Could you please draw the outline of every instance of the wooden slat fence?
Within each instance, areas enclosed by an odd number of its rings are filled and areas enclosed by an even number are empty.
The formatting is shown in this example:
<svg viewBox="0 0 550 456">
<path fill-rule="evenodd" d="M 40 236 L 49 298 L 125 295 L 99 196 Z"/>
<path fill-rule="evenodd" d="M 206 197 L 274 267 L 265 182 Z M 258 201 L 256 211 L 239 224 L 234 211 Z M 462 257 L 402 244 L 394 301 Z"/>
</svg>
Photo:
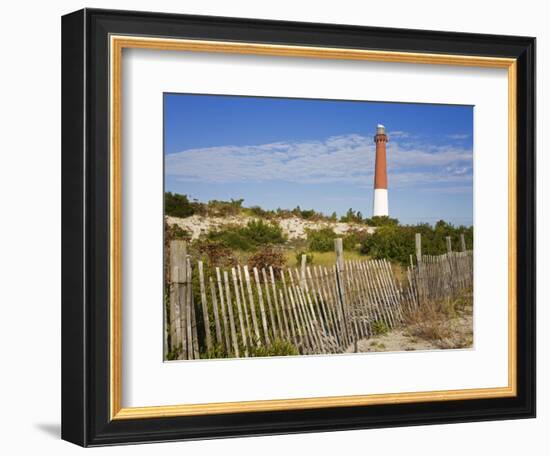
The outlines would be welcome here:
<svg viewBox="0 0 550 456">
<path fill-rule="evenodd" d="M 458 296 L 464 291 L 473 289 L 473 251 L 466 249 L 463 234 L 461 238 L 461 252 L 453 252 L 450 237 L 446 237 L 447 253 L 440 255 L 422 255 L 421 250 L 421 238 L 417 234 L 416 243 L 416 252 L 417 260 L 415 265 L 411 257 L 411 263 L 407 270 L 407 279 L 404 289 L 404 301 L 403 305 L 410 309 L 432 302 L 440 301 Z"/>
<path fill-rule="evenodd" d="M 194 359 L 214 357 L 244 357 L 261 355 L 274 343 L 290 342 L 302 354 L 342 353 L 357 340 L 370 337 L 378 324 L 383 324 L 390 329 L 403 324 L 406 310 L 420 306 L 424 300 L 441 299 L 473 285 L 472 252 L 451 252 L 437 256 L 420 255 L 420 261 L 408 267 L 405 281 L 398 281 L 389 260 L 344 261 L 341 240 L 336 239 L 337 262 L 333 267 L 307 265 L 305 255 L 300 267 L 277 270 L 272 267 L 258 269 L 240 265 L 222 270 L 218 266 L 211 271 L 201 260 L 192 265 L 184 241 L 172 241 L 170 247 L 170 299 L 168 313 L 165 354 L 171 353 L 173 359 Z M 196 299 L 194 289 L 201 298 Z"/>
</svg>

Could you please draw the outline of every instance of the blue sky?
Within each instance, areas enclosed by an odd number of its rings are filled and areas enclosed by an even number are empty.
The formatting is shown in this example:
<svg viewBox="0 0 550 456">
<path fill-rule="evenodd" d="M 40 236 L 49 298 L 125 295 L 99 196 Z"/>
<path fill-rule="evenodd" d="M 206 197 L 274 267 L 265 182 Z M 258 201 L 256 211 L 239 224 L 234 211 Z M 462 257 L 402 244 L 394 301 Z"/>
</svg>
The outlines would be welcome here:
<svg viewBox="0 0 550 456">
<path fill-rule="evenodd" d="M 390 216 L 398 218 L 402 223 L 433 222 L 443 219 L 458 225 L 471 225 L 473 217 L 473 197 L 472 192 L 473 106 L 465 106 L 369 102 L 178 94 L 164 94 L 165 190 L 185 194 L 202 201 L 245 198 L 244 206 L 258 205 L 266 209 L 302 207 L 330 214 L 334 211 L 341 215 L 351 207 L 369 218 L 372 214 L 374 151 L 373 136 L 378 123 L 384 124 L 389 137 L 387 149 Z"/>
</svg>

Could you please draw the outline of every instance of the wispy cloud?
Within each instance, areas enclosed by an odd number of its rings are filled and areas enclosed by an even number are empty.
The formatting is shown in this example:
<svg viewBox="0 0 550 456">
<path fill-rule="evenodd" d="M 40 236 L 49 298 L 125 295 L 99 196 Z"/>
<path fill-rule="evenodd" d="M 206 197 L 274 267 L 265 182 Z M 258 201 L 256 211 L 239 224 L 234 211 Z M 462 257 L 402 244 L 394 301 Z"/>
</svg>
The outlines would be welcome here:
<svg viewBox="0 0 550 456">
<path fill-rule="evenodd" d="M 471 135 L 467 133 L 460 133 L 458 134 L 453 134 L 447 135 L 447 138 L 455 140 L 459 140 L 468 139 Z"/>
<path fill-rule="evenodd" d="M 215 183 L 235 183 L 281 181 L 296 183 L 338 183 L 372 186 L 375 150 L 372 138 L 356 134 L 329 137 L 323 140 L 280 142 L 242 146 L 231 145 L 205 148 L 190 149 L 166 156 L 166 174 L 180 181 Z M 435 145 L 423 140 L 413 140 L 404 132 L 394 132 L 390 134 L 391 141 L 388 145 L 388 161 L 390 186 L 409 186 L 421 184 L 448 183 L 466 183 L 472 180 L 472 151 L 449 144 Z"/>
<path fill-rule="evenodd" d="M 461 185 L 457 186 L 447 186 L 429 187 L 425 187 L 421 188 L 421 192 L 435 192 L 447 194 L 469 194 L 473 192 L 473 189 L 472 185 Z"/>
<path fill-rule="evenodd" d="M 404 131 L 397 130 L 395 131 L 391 131 L 387 134 L 393 138 L 407 138 L 411 135 L 409 133 Z"/>
</svg>

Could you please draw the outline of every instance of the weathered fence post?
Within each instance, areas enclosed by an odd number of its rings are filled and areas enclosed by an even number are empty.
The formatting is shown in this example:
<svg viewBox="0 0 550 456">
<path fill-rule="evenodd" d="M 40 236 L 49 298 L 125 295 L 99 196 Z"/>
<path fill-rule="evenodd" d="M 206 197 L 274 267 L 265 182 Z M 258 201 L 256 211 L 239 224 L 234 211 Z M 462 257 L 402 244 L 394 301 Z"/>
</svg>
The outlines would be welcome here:
<svg viewBox="0 0 550 456">
<path fill-rule="evenodd" d="M 198 261 L 199 278 L 200 284 L 201 301 L 203 316 L 204 327 L 206 339 L 207 350 L 211 352 L 212 346 L 212 342 L 210 330 L 210 323 L 208 311 L 208 307 L 206 295 L 205 283 L 204 278 L 203 263 L 202 261 Z"/>
<path fill-rule="evenodd" d="M 344 333 L 346 340 L 349 340 L 348 318 L 347 311 L 346 294 L 344 276 L 344 271 L 345 265 L 343 251 L 343 242 L 341 238 L 336 238 L 334 241 L 336 256 L 336 278 L 339 302 L 342 317 L 342 321 L 344 329 Z"/>
<path fill-rule="evenodd" d="M 170 282 L 169 287 L 170 287 L 169 310 L 169 324 L 168 322 L 170 337 L 170 350 L 173 351 L 178 349 L 181 345 L 181 327 L 179 301 L 179 268 L 176 266 L 170 266 Z"/>
<path fill-rule="evenodd" d="M 425 294 L 424 291 L 424 282 L 423 278 L 424 268 L 422 255 L 421 238 L 421 233 L 415 233 L 415 247 L 417 263 L 416 279 L 417 297 L 419 307 L 423 302 Z"/>
<path fill-rule="evenodd" d="M 417 263 L 418 265 L 422 263 L 422 257 L 421 238 L 421 233 L 416 233 L 415 236 L 415 246 Z"/>
<path fill-rule="evenodd" d="M 186 295 L 184 282 L 186 282 L 186 256 L 187 254 L 185 241 L 179 240 L 172 240 L 170 243 L 170 280 L 171 284 L 170 291 L 170 301 L 169 305 L 170 311 L 170 347 L 172 351 L 182 348 L 182 352 L 180 356 L 186 359 L 187 355 L 186 332 L 185 333 L 186 323 Z"/>
<path fill-rule="evenodd" d="M 301 259 L 300 280 L 300 287 L 304 290 L 306 290 L 307 286 L 306 276 L 306 272 L 307 258 L 306 254 L 302 254 Z"/>
<path fill-rule="evenodd" d="M 461 251 L 464 252 L 466 251 L 466 246 L 464 233 L 461 233 L 460 235 L 460 239 Z"/>
<path fill-rule="evenodd" d="M 450 236 L 446 236 L 446 241 L 447 255 L 449 271 L 449 282 L 450 286 L 454 293 L 456 286 L 455 282 L 457 265 L 456 264 L 456 259 L 453 255 L 452 247 L 451 238 Z"/>
<path fill-rule="evenodd" d="M 452 253 L 452 247 L 451 238 L 450 236 L 446 236 L 446 245 L 447 253 Z"/>
<path fill-rule="evenodd" d="M 200 359 L 200 352 L 197 325 L 196 309 L 194 300 L 194 296 L 195 295 L 191 294 L 190 303 L 191 308 L 192 334 L 192 343 L 193 355 L 194 359 Z M 191 268 L 189 265 L 190 261 L 188 258 L 188 271 L 189 277 L 191 277 Z M 189 282 L 190 283 L 189 288 L 192 289 L 192 281 L 190 278 Z"/>
<path fill-rule="evenodd" d="M 194 313 L 194 306 L 192 284 L 192 268 L 190 258 L 187 257 L 185 262 L 186 274 L 186 296 L 187 296 L 185 304 L 186 311 L 185 311 L 187 338 L 187 359 L 198 359 L 198 350 L 195 349 L 196 335 L 193 329 L 196 331 L 196 327 Z"/>
</svg>

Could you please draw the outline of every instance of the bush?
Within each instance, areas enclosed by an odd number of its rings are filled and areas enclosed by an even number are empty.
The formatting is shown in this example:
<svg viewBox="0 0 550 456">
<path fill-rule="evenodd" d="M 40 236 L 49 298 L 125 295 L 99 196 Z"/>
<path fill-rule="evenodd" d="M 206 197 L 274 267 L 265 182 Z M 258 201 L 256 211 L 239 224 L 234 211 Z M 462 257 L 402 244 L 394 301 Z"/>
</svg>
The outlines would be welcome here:
<svg viewBox="0 0 550 456">
<path fill-rule="evenodd" d="M 343 239 L 343 248 L 346 250 L 355 250 L 362 245 L 365 240 L 370 234 L 365 230 L 351 230 L 346 233 Z"/>
<path fill-rule="evenodd" d="M 316 218 L 318 215 L 316 211 L 312 209 L 308 210 L 301 210 L 301 212 L 300 214 L 303 219 L 310 220 Z"/>
<path fill-rule="evenodd" d="M 169 225 L 165 218 L 164 223 L 164 253 L 166 260 L 164 264 L 165 289 L 167 289 L 170 274 L 169 273 L 170 267 L 169 263 L 170 253 L 169 249 L 170 245 L 170 241 L 175 240 L 189 240 L 191 237 L 188 232 L 177 225 Z"/>
<path fill-rule="evenodd" d="M 219 242 L 207 240 L 198 243 L 197 247 L 200 254 L 206 257 L 209 265 L 213 267 L 219 267 L 234 266 L 237 264 L 237 260 L 234 255 L 232 250 L 230 248 Z"/>
<path fill-rule="evenodd" d="M 247 213 L 253 216 L 265 218 L 269 218 L 273 217 L 274 213 L 273 211 L 267 210 L 264 209 L 259 206 L 251 206 L 245 210 Z"/>
<path fill-rule="evenodd" d="M 446 237 L 450 235 L 453 250 L 460 251 L 460 234 L 464 234 L 467 249 L 473 249 L 473 227 L 456 227 L 443 221 L 438 221 L 434 227 L 427 224 L 423 224 L 404 226 L 394 226 L 390 225 L 378 227 L 374 233 L 363 240 L 360 252 L 374 258 L 381 259 L 385 258 L 399 262 L 404 265 L 410 263 L 410 255 L 415 255 L 415 234 L 420 232 L 422 240 L 422 253 L 429 255 L 438 255 L 446 253 Z"/>
<path fill-rule="evenodd" d="M 210 200 L 206 205 L 206 214 L 210 216 L 215 216 L 219 217 L 235 215 L 239 214 L 241 212 L 244 199 L 240 199 L 236 200 L 232 199 L 230 201 Z"/>
<path fill-rule="evenodd" d="M 188 217 L 192 215 L 196 212 L 196 203 L 191 203 L 186 195 L 174 194 L 170 192 L 165 192 L 165 214 L 170 216 L 183 218 Z"/>
<path fill-rule="evenodd" d="M 259 250 L 253 255 L 248 259 L 248 266 L 251 268 L 256 268 L 260 270 L 264 268 L 267 269 L 271 266 L 273 268 L 274 272 L 277 277 L 279 276 L 280 272 L 286 263 L 286 259 L 284 253 L 279 249 L 274 248 L 270 246 L 264 248 Z"/>
<path fill-rule="evenodd" d="M 399 220 L 395 218 L 391 218 L 387 216 L 373 216 L 372 218 L 368 218 L 364 220 L 368 225 L 373 226 L 395 226 L 399 225 Z"/>
<path fill-rule="evenodd" d="M 326 252 L 334 250 L 334 240 L 337 236 L 331 228 L 323 228 L 318 230 L 307 229 L 306 231 L 307 235 L 308 247 L 310 251 Z"/>
<path fill-rule="evenodd" d="M 286 239 L 280 226 L 275 223 L 267 223 L 261 220 L 250 220 L 242 232 L 257 246 L 268 244 L 280 244 L 285 243 Z"/>
<path fill-rule="evenodd" d="M 224 228 L 216 231 L 212 231 L 207 234 L 207 239 L 211 241 L 217 242 L 231 249 L 243 250 L 247 251 L 256 248 L 243 232 L 243 228 L 239 226 L 227 226 Z"/>
<path fill-rule="evenodd" d="M 355 211 L 351 208 L 350 207 L 345 215 L 340 218 L 340 221 L 350 223 L 348 222 L 357 223 L 363 223 L 363 219 L 362 214 L 360 211 Z"/>
<path fill-rule="evenodd" d="M 360 249 L 361 253 L 366 254 L 377 259 L 388 259 L 401 262 L 403 264 L 409 263 L 409 255 L 413 253 L 415 249 L 414 232 L 398 227 L 385 226 L 377 229 L 375 233 L 365 238 Z"/>
<path fill-rule="evenodd" d="M 276 216 L 280 218 L 290 218 L 294 216 L 294 215 L 292 211 L 287 209 L 283 209 L 279 207 L 275 211 Z"/>
<path fill-rule="evenodd" d="M 389 328 L 385 322 L 378 320 L 376 320 L 372 325 L 372 329 L 373 335 L 384 335 L 388 333 L 389 332 Z"/>
<path fill-rule="evenodd" d="M 215 231 L 208 233 L 207 238 L 210 240 L 219 242 L 228 247 L 235 249 L 243 250 L 247 251 L 254 250 L 259 247 L 271 244 L 283 244 L 286 240 L 282 231 L 278 224 L 271 223 L 267 223 L 261 220 L 250 220 L 246 226 L 228 226 L 221 230 Z"/>
<path fill-rule="evenodd" d="M 165 243 L 169 244 L 169 241 L 174 240 L 189 240 L 191 237 L 190 233 L 176 224 L 170 225 L 165 221 Z"/>
<path fill-rule="evenodd" d="M 290 216 L 298 217 L 305 220 L 327 220 L 329 219 L 326 215 L 321 212 L 318 212 L 314 209 L 303 209 L 299 206 L 297 206 L 291 211 L 286 211 L 278 210 L 279 213 L 284 212 L 290 212 Z"/>
</svg>

